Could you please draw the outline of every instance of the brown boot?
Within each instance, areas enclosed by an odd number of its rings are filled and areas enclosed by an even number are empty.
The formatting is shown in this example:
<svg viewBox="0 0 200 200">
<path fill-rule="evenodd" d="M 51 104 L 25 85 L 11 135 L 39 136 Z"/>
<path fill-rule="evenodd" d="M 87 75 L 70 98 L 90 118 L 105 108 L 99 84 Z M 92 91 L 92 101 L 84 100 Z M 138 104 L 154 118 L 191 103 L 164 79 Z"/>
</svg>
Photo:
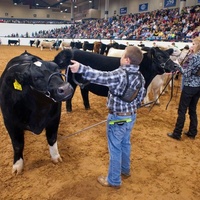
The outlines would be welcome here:
<svg viewBox="0 0 200 200">
<path fill-rule="evenodd" d="M 120 185 L 112 185 L 108 183 L 107 178 L 108 177 L 103 176 L 99 176 L 97 180 L 102 186 L 108 187 L 112 187 L 118 189 L 120 188 Z"/>
<path fill-rule="evenodd" d="M 131 175 L 132 174 L 121 173 L 122 178 L 126 179 L 130 177 Z"/>
</svg>

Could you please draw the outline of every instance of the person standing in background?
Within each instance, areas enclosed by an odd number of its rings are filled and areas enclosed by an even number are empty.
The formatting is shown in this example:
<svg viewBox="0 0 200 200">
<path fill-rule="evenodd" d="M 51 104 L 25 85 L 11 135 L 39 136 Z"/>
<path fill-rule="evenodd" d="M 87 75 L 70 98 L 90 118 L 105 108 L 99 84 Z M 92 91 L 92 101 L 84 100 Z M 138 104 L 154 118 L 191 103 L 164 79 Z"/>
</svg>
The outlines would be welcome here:
<svg viewBox="0 0 200 200">
<path fill-rule="evenodd" d="M 197 37 L 193 39 L 193 45 L 191 48 L 191 53 L 188 57 L 180 71 L 181 71 L 183 78 L 183 86 L 180 99 L 178 110 L 178 115 L 175 127 L 173 132 L 166 134 L 170 137 L 177 140 L 181 140 L 182 130 L 183 130 L 187 111 L 188 110 L 190 121 L 189 128 L 187 132 L 185 132 L 185 135 L 190 138 L 193 139 L 196 137 L 198 128 L 197 109 L 197 104 L 200 97 L 200 37 Z"/>
</svg>

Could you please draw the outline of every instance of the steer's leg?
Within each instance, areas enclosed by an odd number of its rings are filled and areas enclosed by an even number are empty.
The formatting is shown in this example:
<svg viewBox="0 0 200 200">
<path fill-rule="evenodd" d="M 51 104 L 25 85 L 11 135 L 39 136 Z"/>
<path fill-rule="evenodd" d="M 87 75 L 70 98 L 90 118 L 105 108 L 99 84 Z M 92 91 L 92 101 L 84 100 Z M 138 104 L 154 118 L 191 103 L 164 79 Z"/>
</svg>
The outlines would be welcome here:
<svg viewBox="0 0 200 200">
<path fill-rule="evenodd" d="M 160 105 L 160 101 L 158 97 L 159 97 L 160 93 L 160 88 L 157 88 L 153 90 L 152 91 L 154 99 L 155 102 L 156 100 L 156 105 Z"/>
<path fill-rule="evenodd" d="M 85 89 L 81 89 L 81 93 L 83 100 L 84 105 L 86 110 L 90 109 L 89 98 L 89 91 Z"/>
<path fill-rule="evenodd" d="M 147 104 L 146 107 L 149 107 L 151 105 L 147 103 L 151 102 L 150 101 L 149 96 L 152 88 L 152 84 L 150 84 L 147 89 L 147 92 L 145 97 L 143 101 L 145 105 L 146 104 Z"/>
<path fill-rule="evenodd" d="M 66 103 L 66 108 L 67 112 L 72 112 L 72 98 L 71 98 L 67 100 Z"/>
<path fill-rule="evenodd" d="M 49 145 L 49 149 L 52 161 L 54 163 L 62 162 L 62 159 L 60 155 L 58 150 L 57 141 L 52 145 L 53 146 Z"/>
<path fill-rule="evenodd" d="M 23 159 L 24 141 L 24 131 L 15 126 L 9 122 L 8 124 L 5 120 L 5 125 L 8 131 L 9 135 L 11 139 L 12 144 L 14 153 L 14 157 L 13 164 L 12 173 L 16 174 L 20 174 L 22 172 L 23 168 Z"/>
<path fill-rule="evenodd" d="M 54 164 L 55 163 L 62 162 L 62 159 L 59 153 L 57 143 L 57 133 L 60 120 L 61 112 L 61 103 L 60 103 L 53 105 L 56 106 L 52 110 L 50 114 L 51 117 L 51 115 L 53 116 L 53 120 L 50 122 L 46 128 L 46 137 L 48 142 L 50 153 L 51 158 Z"/>
</svg>

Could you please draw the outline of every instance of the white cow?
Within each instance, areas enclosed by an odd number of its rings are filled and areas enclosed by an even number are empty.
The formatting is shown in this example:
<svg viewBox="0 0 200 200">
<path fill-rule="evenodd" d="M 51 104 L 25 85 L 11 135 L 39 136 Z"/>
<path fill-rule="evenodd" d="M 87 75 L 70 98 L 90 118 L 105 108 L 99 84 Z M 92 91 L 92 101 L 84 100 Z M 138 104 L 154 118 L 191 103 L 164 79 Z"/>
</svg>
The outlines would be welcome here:
<svg viewBox="0 0 200 200">
<path fill-rule="evenodd" d="M 41 41 L 38 47 L 41 48 L 42 51 L 44 48 L 49 48 L 51 51 L 55 42 L 55 40 L 49 41 L 44 40 L 42 41 Z"/>
<path fill-rule="evenodd" d="M 67 49 L 71 49 L 70 42 L 62 41 L 59 48 L 63 49 L 61 50 Z"/>
<path fill-rule="evenodd" d="M 116 48 L 111 47 L 108 52 L 107 56 L 112 57 L 117 57 L 121 58 L 123 54 L 124 50 L 118 49 L 114 49 Z"/>
<path fill-rule="evenodd" d="M 125 50 L 120 49 L 116 49 L 112 47 L 111 47 L 108 52 L 107 56 L 114 57 L 120 57 L 121 58 L 124 51 Z M 145 53 L 147 52 L 143 51 L 141 52 Z"/>
</svg>

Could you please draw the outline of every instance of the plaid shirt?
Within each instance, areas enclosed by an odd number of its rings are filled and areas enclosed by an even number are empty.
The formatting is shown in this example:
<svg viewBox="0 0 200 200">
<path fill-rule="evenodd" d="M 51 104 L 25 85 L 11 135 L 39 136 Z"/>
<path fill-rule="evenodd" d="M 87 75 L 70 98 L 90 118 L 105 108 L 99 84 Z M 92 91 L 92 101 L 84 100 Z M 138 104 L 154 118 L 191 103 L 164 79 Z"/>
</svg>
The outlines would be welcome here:
<svg viewBox="0 0 200 200">
<path fill-rule="evenodd" d="M 199 53 L 189 55 L 188 58 L 183 65 L 183 72 L 184 82 L 184 86 L 195 87 L 200 87 L 200 76 L 197 75 L 197 73 L 200 69 L 200 52 L 197 52 Z"/>
<path fill-rule="evenodd" d="M 122 95 L 127 83 L 126 74 L 125 70 L 129 72 L 136 72 L 139 70 L 139 66 L 131 65 L 121 66 L 117 69 L 113 71 L 101 71 L 90 68 L 92 67 L 86 66 L 81 64 L 78 72 L 82 74 L 84 79 L 96 84 L 106 86 L 110 89 L 109 90 L 107 105 L 108 109 L 114 112 L 132 112 L 136 111 L 138 107 L 140 107 L 141 103 L 144 98 L 146 94 L 146 89 L 144 88 L 145 82 L 143 75 L 142 78 L 142 87 L 139 92 L 136 98 L 130 103 L 124 102 L 117 96 L 114 95 Z M 129 83 L 131 87 L 131 84 L 135 81 L 136 77 L 136 75 L 134 78 L 134 74 L 131 74 L 129 80 L 133 80 Z M 141 81 L 138 78 L 137 81 Z"/>
</svg>

